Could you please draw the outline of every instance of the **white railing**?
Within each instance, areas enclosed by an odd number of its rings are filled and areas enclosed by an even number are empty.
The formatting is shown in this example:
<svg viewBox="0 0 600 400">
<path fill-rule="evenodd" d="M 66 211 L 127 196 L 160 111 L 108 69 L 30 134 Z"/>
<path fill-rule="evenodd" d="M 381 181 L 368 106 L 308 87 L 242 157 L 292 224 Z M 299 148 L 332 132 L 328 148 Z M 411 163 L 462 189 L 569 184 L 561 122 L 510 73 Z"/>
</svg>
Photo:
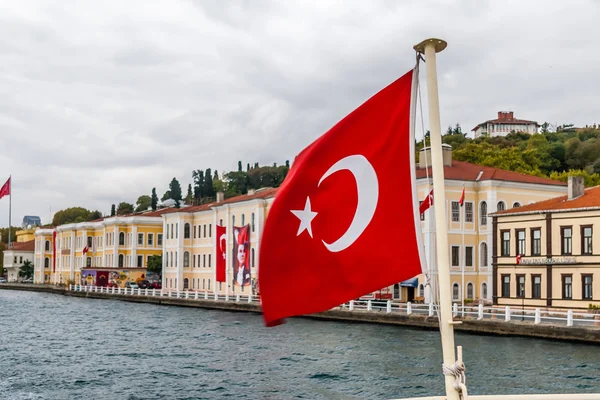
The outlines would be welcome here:
<svg viewBox="0 0 600 400">
<path fill-rule="evenodd" d="M 473 320 L 487 320 L 512 323 L 517 322 L 526 322 L 534 325 L 545 324 L 585 327 L 600 326 L 600 314 L 587 313 L 582 310 L 576 310 L 556 311 L 537 308 L 533 309 L 511 306 L 499 307 L 479 305 L 463 307 L 454 302 L 453 307 L 453 316 L 458 319 Z M 106 287 L 69 285 L 69 291 L 104 293 L 107 294 L 137 296 L 174 298 L 192 300 L 205 300 L 225 302 L 260 304 L 260 296 L 244 293 L 228 294 L 205 291 L 174 290 Z M 352 300 L 333 309 L 351 312 L 365 312 L 407 315 L 416 315 L 433 317 L 438 315 L 438 305 L 431 303 L 427 304 L 419 303 L 401 303 L 388 300 Z"/>
</svg>

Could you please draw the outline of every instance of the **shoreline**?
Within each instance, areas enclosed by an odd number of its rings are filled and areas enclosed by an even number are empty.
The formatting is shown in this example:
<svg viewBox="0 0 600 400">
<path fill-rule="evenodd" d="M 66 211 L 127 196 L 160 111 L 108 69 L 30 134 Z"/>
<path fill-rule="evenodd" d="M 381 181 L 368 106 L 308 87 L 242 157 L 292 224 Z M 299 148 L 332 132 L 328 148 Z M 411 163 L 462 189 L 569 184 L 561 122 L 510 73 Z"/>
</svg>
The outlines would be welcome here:
<svg viewBox="0 0 600 400">
<path fill-rule="evenodd" d="M 594 344 L 600 344 L 600 326 L 571 326 L 544 324 L 534 324 L 530 322 L 489 320 L 479 320 L 472 318 L 455 318 L 462 323 L 454 325 L 454 331 L 474 334 L 504 336 L 515 336 Z M 111 294 L 107 293 L 70 291 L 65 288 L 46 285 L 18 284 L 0 284 L 0 290 L 11 290 L 50 293 L 74 297 L 134 302 L 168 306 L 191 307 L 239 312 L 261 313 L 260 304 L 253 303 L 207 299 L 194 299 L 124 294 Z M 339 309 L 333 309 L 320 313 L 307 315 L 293 318 L 304 318 L 333 321 L 382 324 L 404 326 L 430 330 L 439 330 L 437 316 L 430 317 L 426 315 L 414 314 L 410 315 L 394 313 L 387 313 L 381 310 L 377 311 L 351 311 Z"/>
</svg>

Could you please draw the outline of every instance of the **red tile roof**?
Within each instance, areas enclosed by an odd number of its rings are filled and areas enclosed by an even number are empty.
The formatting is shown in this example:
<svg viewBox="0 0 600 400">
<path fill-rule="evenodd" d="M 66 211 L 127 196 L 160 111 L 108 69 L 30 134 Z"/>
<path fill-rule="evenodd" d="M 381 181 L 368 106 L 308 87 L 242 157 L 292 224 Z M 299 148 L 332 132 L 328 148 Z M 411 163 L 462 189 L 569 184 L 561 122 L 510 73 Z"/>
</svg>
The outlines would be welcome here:
<svg viewBox="0 0 600 400">
<path fill-rule="evenodd" d="M 522 183 L 538 184 L 558 186 L 567 186 L 566 183 L 546 178 L 529 175 L 500 169 L 492 167 L 483 166 L 460 161 L 452 160 L 452 167 L 445 166 L 444 171 L 445 179 L 453 180 L 472 181 L 480 181 L 491 180 L 506 181 Z M 425 168 L 417 168 L 416 175 L 417 179 L 426 178 L 427 176 Z M 431 166 L 428 169 L 429 176 L 431 176 Z M 479 179 L 476 178 L 482 173 Z"/>
<path fill-rule="evenodd" d="M 500 211 L 490 215 L 507 215 L 524 214 L 537 213 L 547 211 L 556 211 L 556 212 L 573 210 L 578 209 L 586 209 L 595 208 L 600 209 L 600 186 L 595 187 L 586 189 L 585 188 L 584 195 L 572 200 L 567 200 L 567 196 L 561 196 L 516 208 Z"/>
<path fill-rule="evenodd" d="M 265 199 L 269 198 L 274 197 L 277 191 L 277 188 L 266 188 L 257 190 L 255 193 L 248 195 L 249 194 L 241 195 L 237 196 L 226 199 L 221 202 L 217 202 L 195 206 L 186 207 L 177 209 L 173 208 L 165 209 L 168 210 L 162 213 L 164 214 L 181 212 L 184 213 L 191 213 L 195 212 L 208 210 L 214 207 L 220 206 L 226 204 L 248 201 L 256 199 Z"/>
<path fill-rule="evenodd" d="M 30 240 L 32 241 L 22 242 L 12 242 L 10 248 L 5 250 L 8 251 L 25 251 L 25 252 L 29 251 L 33 252 L 35 249 L 35 240 Z"/>
</svg>

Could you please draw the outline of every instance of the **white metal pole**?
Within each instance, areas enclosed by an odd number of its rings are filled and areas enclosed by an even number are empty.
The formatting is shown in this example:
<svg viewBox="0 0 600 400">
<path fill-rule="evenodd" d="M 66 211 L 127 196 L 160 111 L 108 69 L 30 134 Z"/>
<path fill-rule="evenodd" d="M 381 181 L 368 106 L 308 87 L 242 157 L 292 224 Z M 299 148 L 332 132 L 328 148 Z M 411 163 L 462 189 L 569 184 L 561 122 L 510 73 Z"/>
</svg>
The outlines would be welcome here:
<svg viewBox="0 0 600 400">
<path fill-rule="evenodd" d="M 12 178 L 13 177 L 9 176 L 9 212 L 8 241 L 8 249 L 12 248 L 11 247 L 11 213 L 12 193 Z"/>
<path fill-rule="evenodd" d="M 413 47 L 417 51 L 425 55 L 429 112 L 429 121 L 431 148 L 434 198 L 436 203 L 435 211 L 438 276 L 440 288 L 440 319 L 439 324 L 441 335 L 443 358 L 443 364 L 449 367 L 456 363 L 450 291 L 450 277 L 448 243 L 447 226 L 445 207 L 444 167 L 443 163 L 440 119 L 436 64 L 436 53 L 444 50 L 448 44 L 444 41 L 437 39 L 428 39 Z M 455 380 L 453 376 L 444 375 L 447 400 L 460 400 L 459 393 L 453 386 Z"/>
<path fill-rule="evenodd" d="M 462 240 L 461 251 L 463 254 L 462 261 L 461 266 L 462 264 L 461 273 L 461 291 L 462 307 L 462 311 L 461 316 L 464 317 L 465 315 L 465 283 L 464 279 L 465 279 L 466 254 L 466 250 L 464 240 L 465 216 L 465 211 L 461 205 L 460 210 L 459 216 L 461 219 L 461 232 Z"/>
</svg>

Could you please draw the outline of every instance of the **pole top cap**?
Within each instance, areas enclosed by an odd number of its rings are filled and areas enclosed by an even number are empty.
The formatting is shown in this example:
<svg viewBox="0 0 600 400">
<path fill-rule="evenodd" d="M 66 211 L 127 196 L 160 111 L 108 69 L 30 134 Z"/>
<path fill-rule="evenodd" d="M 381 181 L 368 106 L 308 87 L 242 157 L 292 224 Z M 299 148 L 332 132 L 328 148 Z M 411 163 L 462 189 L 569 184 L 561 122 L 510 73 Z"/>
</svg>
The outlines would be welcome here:
<svg viewBox="0 0 600 400">
<path fill-rule="evenodd" d="M 422 54 L 426 53 L 425 52 L 425 49 L 428 45 L 433 44 L 434 46 L 435 52 L 438 53 L 444 50 L 447 46 L 447 42 L 441 39 L 434 38 L 430 38 L 425 40 L 418 44 L 413 47 L 416 51 Z"/>
</svg>

